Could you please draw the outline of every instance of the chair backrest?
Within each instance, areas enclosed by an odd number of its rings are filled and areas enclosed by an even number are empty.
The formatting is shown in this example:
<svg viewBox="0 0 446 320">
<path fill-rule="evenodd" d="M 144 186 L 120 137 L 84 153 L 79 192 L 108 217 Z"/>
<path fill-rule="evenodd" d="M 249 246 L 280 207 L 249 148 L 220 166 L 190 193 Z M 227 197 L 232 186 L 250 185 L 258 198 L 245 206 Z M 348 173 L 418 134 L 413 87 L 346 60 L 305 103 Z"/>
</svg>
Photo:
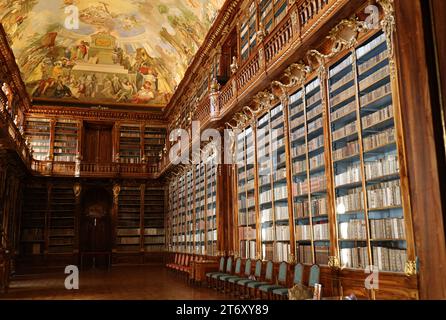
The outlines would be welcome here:
<svg viewBox="0 0 446 320">
<path fill-rule="evenodd" d="M 179 265 L 183 265 L 185 260 L 185 255 L 183 254 L 181 254 Z"/>
<path fill-rule="evenodd" d="M 241 272 L 241 258 L 238 258 L 236 259 L 235 274 L 240 274 Z"/>
<path fill-rule="evenodd" d="M 319 283 L 320 273 L 320 269 L 318 265 L 313 265 L 310 270 L 309 283 L 309 287 L 313 287 L 315 284 Z"/>
<path fill-rule="evenodd" d="M 300 263 L 299 263 L 295 265 L 294 272 L 294 278 L 293 283 L 296 284 L 302 284 L 303 276 L 303 265 Z"/>
<path fill-rule="evenodd" d="M 278 280 L 281 283 L 285 283 L 287 279 L 287 275 L 288 265 L 286 262 L 282 262 L 280 265 L 279 269 Z"/>
<path fill-rule="evenodd" d="M 247 259 L 246 261 L 245 268 L 245 276 L 249 277 L 251 274 L 251 259 Z"/>
<path fill-rule="evenodd" d="M 226 273 L 230 273 L 232 269 L 233 258 L 231 257 L 229 257 L 227 261 L 226 269 Z"/>
<path fill-rule="evenodd" d="M 174 264 L 178 264 L 179 260 L 179 256 L 181 256 L 177 253 L 176 252 L 174 259 Z"/>
<path fill-rule="evenodd" d="M 223 257 L 221 257 L 219 265 L 219 270 L 220 272 L 224 272 L 224 268 L 225 258 Z"/>
<path fill-rule="evenodd" d="M 262 262 L 263 261 L 259 260 L 256 262 L 255 273 L 255 277 L 259 278 L 261 277 L 262 269 Z"/>
<path fill-rule="evenodd" d="M 273 263 L 272 261 L 268 261 L 267 263 L 265 276 L 265 280 L 270 281 L 272 281 L 273 277 Z"/>
<path fill-rule="evenodd" d="M 184 266 L 188 266 L 189 264 L 190 258 L 191 256 L 190 255 L 186 255 L 185 262 L 184 261 Z"/>
</svg>

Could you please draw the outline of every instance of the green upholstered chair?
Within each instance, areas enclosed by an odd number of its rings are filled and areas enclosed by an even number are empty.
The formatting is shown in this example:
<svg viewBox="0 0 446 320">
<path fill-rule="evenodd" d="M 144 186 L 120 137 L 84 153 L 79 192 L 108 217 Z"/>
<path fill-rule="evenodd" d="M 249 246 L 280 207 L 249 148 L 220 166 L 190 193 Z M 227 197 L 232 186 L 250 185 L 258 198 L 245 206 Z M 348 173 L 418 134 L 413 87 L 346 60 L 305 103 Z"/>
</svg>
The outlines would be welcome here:
<svg viewBox="0 0 446 320">
<path fill-rule="evenodd" d="M 214 279 L 215 289 L 218 289 L 221 277 L 227 275 L 231 275 L 232 268 L 233 262 L 233 258 L 231 257 L 229 257 L 226 264 L 226 268 L 225 272 L 221 273 L 216 273 L 212 275 L 211 276 L 212 279 Z"/>
<path fill-rule="evenodd" d="M 228 274 L 224 275 L 219 278 L 220 281 L 223 282 L 223 290 L 224 292 L 228 292 L 228 289 L 229 279 L 233 278 L 237 278 L 240 276 L 241 272 L 241 266 L 242 262 L 241 258 L 237 258 L 235 267 L 234 274 Z"/>
<path fill-rule="evenodd" d="M 303 274 L 303 265 L 299 263 L 297 264 L 296 264 L 294 268 L 294 272 L 293 285 L 302 284 Z M 273 289 L 273 295 L 276 295 L 280 297 L 281 298 L 286 298 L 288 295 L 288 290 L 290 289 L 284 287 L 284 288 Z"/>
<path fill-rule="evenodd" d="M 216 272 L 211 272 L 206 274 L 206 277 L 208 280 L 209 287 L 211 287 L 212 281 L 212 275 L 220 273 L 220 274 L 224 272 L 225 262 L 225 258 L 223 257 L 220 258 L 219 266 L 219 270 Z"/>
<path fill-rule="evenodd" d="M 265 293 L 268 295 L 274 290 L 282 288 L 284 288 L 283 285 L 285 285 L 287 280 L 287 277 L 288 265 L 286 262 L 282 262 L 279 267 L 279 272 L 277 278 L 277 284 L 271 284 L 261 285 L 258 289 L 262 295 Z"/>
<path fill-rule="evenodd" d="M 319 283 L 320 277 L 320 267 L 317 265 L 313 265 L 310 270 L 309 282 L 308 286 L 312 288 L 315 284 Z"/>
<path fill-rule="evenodd" d="M 248 292 L 248 294 L 251 298 L 251 293 L 255 296 L 256 291 L 260 286 L 270 284 L 273 282 L 273 272 L 274 266 L 272 261 L 268 261 L 266 266 L 266 270 L 265 274 L 264 281 L 255 281 L 251 282 L 246 285 Z"/>
<path fill-rule="evenodd" d="M 235 293 L 238 281 L 248 279 L 251 274 L 251 268 L 252 264 L 250 259 L 247 259 L 245 263 L 244 273 L 244 277 L 234 277 L 228 278 L 228 283 L 231 285 L 234 292 L 235 295 Z"/>
<path fill-rule="evenodd" d="M 241 297 L 249 297 L 249 295 L 247 293 L 247 285 L 253 282 L 257 282 L 257 280 L 251 279 L 247 278 L 249 279 L 242 279 L 238 281 L 237 280 L 237 285 L 241 287 L 243 290 L 243 294 L 241 294 Z M 261 278 L 262 270 L 262 261 L 260 260 L 259 259 L 256 263 L 256 265 L 254 275 L 255 279 L 259 279 Z"/>
</svg>

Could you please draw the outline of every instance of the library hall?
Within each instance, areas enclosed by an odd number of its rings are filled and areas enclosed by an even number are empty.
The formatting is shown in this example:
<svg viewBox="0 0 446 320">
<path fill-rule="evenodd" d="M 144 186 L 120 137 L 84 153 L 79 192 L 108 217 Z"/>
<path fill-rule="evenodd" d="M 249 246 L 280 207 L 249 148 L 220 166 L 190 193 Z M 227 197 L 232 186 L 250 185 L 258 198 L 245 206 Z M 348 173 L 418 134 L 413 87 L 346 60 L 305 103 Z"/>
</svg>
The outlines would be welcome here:
<svg viewBox="0 0 446 320">
<path fill-rule="evenodd" d="M 66 300 L 163 301 L 152 308 L 166 308 L 171 316 L 262 315 L 278 318 L 277 312 L 316 303 L 340 305 L 402 300 L 418 304 L 446 298 L 446 0 L 0 0 L 0 303 L 33 300 Z M 232 301 L 226 304 L 212 305 L 217 301 Z"/>
</svg>

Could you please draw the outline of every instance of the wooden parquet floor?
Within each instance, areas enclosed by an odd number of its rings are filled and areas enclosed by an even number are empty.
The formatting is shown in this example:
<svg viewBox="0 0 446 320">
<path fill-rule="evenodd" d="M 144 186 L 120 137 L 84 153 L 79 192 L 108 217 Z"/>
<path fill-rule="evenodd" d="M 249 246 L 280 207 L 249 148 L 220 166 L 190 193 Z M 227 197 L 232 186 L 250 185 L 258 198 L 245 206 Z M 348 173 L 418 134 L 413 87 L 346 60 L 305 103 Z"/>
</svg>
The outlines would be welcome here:
<svg viewBox="0 0 446 320">
<path fill-rule="evenodd" d="M 12 279 L 8 294 L 0 294 L 0 299 L 53 300 L 225 300 L 234 299 L 229 295 L 223 294 L 208 288 L 204 283 L 202 287 L 187 284 L 186 280 L 160 266 L 128 266 L 124 267 L 113 267 L 110 271 L 100 270 L 81 271 L 79 277 L 79 290 L 67 290 L 64 285 L 66 274 L 62 273 L 17 276 Z"/>
</svg>

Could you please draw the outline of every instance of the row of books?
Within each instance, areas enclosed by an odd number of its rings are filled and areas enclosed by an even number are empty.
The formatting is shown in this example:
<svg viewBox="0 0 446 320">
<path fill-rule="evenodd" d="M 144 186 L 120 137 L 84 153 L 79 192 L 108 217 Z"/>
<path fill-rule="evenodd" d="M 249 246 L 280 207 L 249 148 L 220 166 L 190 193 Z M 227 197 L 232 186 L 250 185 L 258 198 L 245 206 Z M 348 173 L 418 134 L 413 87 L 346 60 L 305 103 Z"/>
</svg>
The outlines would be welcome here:
<svg viewBox="0 0 446 320">
<path fill-rule="evenodd" d="M 379 99 L 391 93 L 392 91 L 390 82 L 360 97 L 360 102 L 362 107 L 363 106 L 371 102 Z"/>
<path fill-rule="evenodd" d="M 164 252 L 165 250 L 165 245 L 151 245 L 149 246 L 145 246 L 144 248 L 146 252 Z"/>
<path fill-rule="evenodd" d="M 211 230 L 207 232 L 207 240 L 210 241 L 217 241 L 218 237 L 217 239 L 217 230 Z"/>
<path fill-rule="evenodd" d="M 289 241 L 290 239 L 290 229 L 288 225 L 277 225 L 275 226 L 276 236 L 276 241 Z"/>
<path fill-rule="evenodd" d="M 275 252 L 274 259 L 276 262 L 289 261 L 290 247 L 290 243 L 278 242 L 276 243 L 275 244 Z"/>
<path fill-rule="evenodd" d="M 155 235 L 159 236 L 160 235 L 164 235 L 165 233 L 165 232 L 164 228 L 148 228 L 144 229 L 144 235 Z"/>
<path fill-rule="evenodd" d="M 318 118 L 318 119 L 312 122 L 307 125 L 308 133 L 309 134 L 323 127 L 323 118 Z"/>
<path fill-rule="evenodd" d="M 393 118 L 393 107 L 394 106 L 390 105 L 376 112 L 362 118 L 362 123 L 364 128 L 367 128 L 379 123 L 383 121 L 388 119 Z"/>
<path fill-rule="evenodd" d="M 332 136 L 334 141 L 342 139 L 357 132 L 357 122 L 356 120 L 332 132 Z"/>
<path fill-rule="evenodd" d="M 256 213 L 253 209 L 252 211 L 244 212 L 239 213 L 238 220 L 238 222 L 240 226 L 247 225 L 251 225 L 256 223 Z"/>
<path fill-rule="evenodd" d="M 62 156 L 56 155 L 54 157 L 54 161 L 59 162 L 75 162 L 76 160 L 76 156 L 74 155 L 69 156 L 67 155 Z"/>
<path fill-rule="evenodd" d="M 253 259 L 253 261 L 256 257 L 256 242 L 254 241 L 240 241 L 240 254 L 242 258 L 247 259 Z"/>
<path fill-rule="evenodd" d="M 356 95 L 356 90 L 355 86 L 352 86 L 337 94 L 333 97 L 330 100 L 330 107 L 332 108 L 339 105 L 339 104 L 348 99 Z"/>
<path fill-rule="evenodd" d="M 318 106 L 310 110 L 307 114 L 307 119 L 312 119 L 317 116 L 321 114 L 322 114 L 323 110 L 323 106 L 324 105 L 320 104 Z"/>
<path fill-rule="evenodd" d="M 145 244 L 164 244 L 165 240 L 164 237 L 146 237 L 144 241 Z"/>
<path fill-rule="evenodd" d="M 335 75 L 341 71 L 349 66 L 351 66 L 353 62 L 352 57 L 350 54 L 348 57 L 334 67 L 330 69 L 329 74 L 330 78 L 334 77 Z"/>
<path fill-rule="evenodd" d="M 369 76 L 361 81 L 360 80 L 359 86 L 361 91 L 365 90 L 366 88 L 382 79 L 390 75 L 390 70 L 389 65 L 385 65 L 385 66 L 378 70 L 370 76 Z"/>
<path fill-rule="evenodd" d="M 386 39 L 385 34 L 382 34 L 379 36 L 365 45 L 361 47 L 356 50 L 356 56 L 357 54 L 358 59 L 362 57 L 372 50 L 380 45 L 386 41 Z"/>
<path fill-rule="evenodd" d="M 321 100 L 321 93 L 320 91 L 318 92 L 314 95 L 308 98 L 307 99 L 307 106 L 309 106 Z"/>
<path fill-rule="evenodd" d="M 309 193 L 309 187 L 311 187 L 311 192 L 316 192 L 325 190 L 327 187 L 327 180 L 325 174 L 321 174 L 323 175 L 312 176 L 310 179 L 310 186 L 308 185 L 307 180 L 301 181 L 302 182 L 293 183 L 293 194 L 298 195 L 298 196 L 305 195 Z"/>
<path fill-rule="evenodd" d="M 388 58 L 388 52 L 389 51 L 385 50 L 374 56 L 365 62 L 361 64 L 358 65 L 358 68 L 359 74 L 362 74 L 370 69 L 382 61 Z"/>
<path fill-rule="evenodd" d="M 287 190 L 287 186 L 286 185 L 282 185 L 284 186 L 276 187 L 274 189 L 274 198 L 277 202 L 277 200 L 282 200 L 287 198 L 288 194 Z"/>
<path fill-rule="evenodd" d="M 313 225 L 313 239 L 316 240 L 326 240 L 330 239 L 329 230 L 328 226 L 329 227 L 328 223 L 318 223 Z"/>
<path fill-rule="evenodd" d="M 407 254 L 405 250 L 389 248 L 377 246 L 372 248 L 373 259 L 374 261 L 374 265 L 378 267 L 378 269 L 382 271 L 399 272 L 404 272 L 405 266 L 407 259 Z"/>
<path fill-rule="evenodd" d="M 392 218 L 390 219 L 386 219 L 370 220 L 370 230 L 372 239 L 398 239 L 400 240 L 405 239 L 405 228 L 404 219 L 398 218 Z"/>
<path fill-rule="evenodd" d="M 262 254 L 263 260 L 272 261 L 273 261 L 274 257 L 274 246 L 272 243 L 268 243 L 266 244 L 262 244 Z"/>
<path fill-rule="evenodd" d="M 319 198 L 315 199 L 311 199 L 311 208 L 313 217 L 315 216 L 322 215 L 326 215 L 328 211 L 327 210 L 327 199 L 325 198 Z M 295 202 L 295 211 L 296 217 L 300 218 L 309 216 L 309 209 L 308 200 L 305 200 L 301 202 Z"/>
<path fill-rule="evenodd" d="M 364 269 L 369 266 L 368 252 L 366 247 L 357 247 L 353 248 L 340 248 L 340 254 L 341 266 L 347 268 L 360 269 Z"/>
<path fill-rule="evenodd" d="M 344 172 L 339 173 L 335 175 L 335 184 L 336 186 L 340 186 L 358 182 L 361 181 L 361 167 L 359 163 L 355 164 L 353 164 L 347 167 Z"/>
<path fill-rule="evenodd" d="M 395 143 L 395 131 L 394 127 L 390 127 L 392 128 L 387 129 L 376 134 L 365 137 L 363 140 L 364 149 L 366 152 L 376 148 L 390 144 Z"/>
<path fill-rule="evenodd" d="M 340 239 L 351 240 L 365 240 L 367 237 L 365 220 L 361 219 L 352 219 L 347 222 L 343 222 L 339 223 L 339 229 L 338 227 L 339 237 Z"/>
<path fill-rule="evenodd" d="M 395 180 L 374 185 L 367 188 L 368 202 L 369 208 L 374 209 L 386 207 L 390 207 L 401 206 L 402 203 L 401 199 L 400 180 Z"/>
<path fill-rule="evenodd" d="M 239 227 L 239 239 L 244 240 L 255 240 L 256 238 L 256 229 L 251 227 Z"/>
<path fill-rule="evenodd" d="M 119 228 L 117 230 L 117 235 L 120 236 L 138 236 L 141 234 L 141 230 L 138 228 L 129 228 L 125 229 Z"/>
<path fill-rule="evenodd" d="M 348 83 L 354 79 L 354 75 L 353 70 L 349 72 L 341 78 L 335 82 L 332 82 L 332 83 L 330 87 L 330 91 L 333 92 L 335 91 L 344 85 Z"/>
<path fill-rule="evenodd" d="M 342 196 L 338 196 L 336 199 L 337 207 L 337 213 L 339 214 L 343 214 L 346 212 L 358 211 L 362 211 L 364 208 L 363 192 L 362 188 L 354 188 L 356 189 L 351 189 L 347 191 L 347 194 Z M 342 210 L 338 209 L 342 206 Z"/>
<path fill-rule="evenodd" d="M 297 117 L 291 121 L 290 122 L 290 126 L 291 128 L 295 128 L 304 124 L 305 122 L 305 116 L 303 115 L 298 117 Z"/>
<path fill-rule="evenodd" d="M 333 150 L 333 160 L 336 161 L 349 157 L 359 154 L 360 150 L 358 140 L 354 140 L 356 141 L 347 142 L 345 146 L 336 150 Z"/>
<path fill-rule="evenodd" d="M 295 226 L 296 240 L 312 240 L 311 231 L 311 225 L 297 225 Z"/>
<path fill-rule="evenodd" d="M 313 263 L 312 248 L 310 245 L 298 245 L 297 249 L 298 257 L 297 257 L 298 262 L 305 264 L 311 264 Z"/>
<path fill-rule="evenodd" d="M 372 179 L 376 178 L 395 174 L 399 173 L 399 164 L 397 155 L 388 155 L 381 158 L 373 161 L 369 161 L 365 163 L 365 171 L 367 179 Z"/>
<path fill-rule="evenodd" d="M 331 120 L 332 122 L 340 119 L 356 111 L 356 100 L 354 100 L 341 108 L 331 113 Z"/>
<path fill-rule="evenodd" d="M 140 244 L 140 238 L 138 237 L 118 237 L 117 239 L 117 243 L 119 244 L 132 245 Z"/>
</svg>

